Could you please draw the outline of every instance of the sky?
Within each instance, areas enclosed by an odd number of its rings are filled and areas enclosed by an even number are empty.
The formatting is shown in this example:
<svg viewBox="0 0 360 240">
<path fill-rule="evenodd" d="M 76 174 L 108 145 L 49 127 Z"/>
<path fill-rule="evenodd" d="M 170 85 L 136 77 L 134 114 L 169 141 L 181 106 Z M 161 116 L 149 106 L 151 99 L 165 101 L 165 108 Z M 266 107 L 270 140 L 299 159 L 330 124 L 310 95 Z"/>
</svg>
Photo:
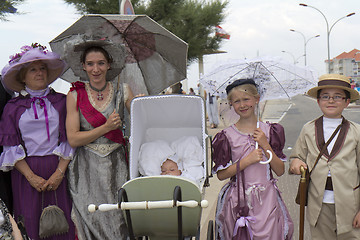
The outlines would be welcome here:
<svg viewBox="0 0 360 240">
<path fill-rule="evenodd" d="M 219 49 L 227 53 L 208 55 L 204 55 L 204 74 L 209 72 L 224 61 L 236 59 L 250 59 L 260 56 L 279 56 L 291 62 L 295 59 L 298 65 L 304 66 L 304 40 L 302 33 L 308 41 L 306 49 L 307 55 L 307 65 L 317 71 L 319 75 L 326 73 L 326 67 L 324 62 L 327 58 L 327 28 L 324 16 L 313 8 L 299 6 L 300 2 L 317 8 L 325 15 L 330 27 L 340 18 L 350 13 L 355 12 L 353 16 L 343 19 L 335 24 L 330 33 L 330 59 L 344 52 L 349 52 L 355 48 L 360 49 L 360 0 L 354 0 L 266 0 L 230 0 L 226 12 L 226 17 L 221 27 L 231 35 L 230 40 L 224 40 Z M 79 19 L 81 15 L 77 13 L 74 7 L 66 4 L 63 0 L 28 0 L 18 6 L 18 10 L 25 14 L 17 15 L 10 15 L 7 22 L 0 22 L 0 44 L 1 48 L 0 61 L 1 68 L 7 64 L 9 57 L 19 51 L 21 46 L 30 44 L 34 42 L 38 42 L 49 47 L 49 42 Z M 199 63 L 195 61 L 189 65 L 187 74 L 188 80 L 185 84 L 185 91 L 189 87 L 196 88 L 199 77 Z M 320 37 L 309 39 L 319 33 Z M 293 32 L 289 29 L 293 29 L 299 32 Z"/>
</svg>

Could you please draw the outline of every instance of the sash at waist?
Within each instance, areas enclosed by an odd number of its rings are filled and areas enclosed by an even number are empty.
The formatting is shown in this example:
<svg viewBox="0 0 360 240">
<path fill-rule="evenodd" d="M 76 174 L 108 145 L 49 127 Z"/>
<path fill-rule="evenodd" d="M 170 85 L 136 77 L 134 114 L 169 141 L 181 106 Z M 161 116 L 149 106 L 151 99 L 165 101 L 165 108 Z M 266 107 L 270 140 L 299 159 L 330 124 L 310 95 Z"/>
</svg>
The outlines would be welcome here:
<svg viewBox="0 0 360 240">
<path fill-rule="evenodd" d="M 118 143 L 104 144 L 97 144 L 91 143 L 84 146 L 87 150 L 88 150 L 96 154 L 101 157 L 105 157 L 107 156 L 119 147 L 122 145 Z"/>
</svg>

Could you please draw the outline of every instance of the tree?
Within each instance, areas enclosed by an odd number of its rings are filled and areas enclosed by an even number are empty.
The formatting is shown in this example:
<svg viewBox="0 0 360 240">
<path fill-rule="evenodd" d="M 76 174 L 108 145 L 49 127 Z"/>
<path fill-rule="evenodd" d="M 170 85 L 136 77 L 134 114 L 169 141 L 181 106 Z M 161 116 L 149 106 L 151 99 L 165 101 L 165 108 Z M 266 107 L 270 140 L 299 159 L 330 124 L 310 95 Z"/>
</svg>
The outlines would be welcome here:
<svg viewBox="0 0 360 240">
<path fill-rule="evenodd" d="M 145 14 L 157 22 L 183 40 L 188 43 L 189 47 L 188 54 L 188 62 L 190 63 L 197 59 L 205 53 L 212 52 L 218 50 L 223 39 L 219 37 L 215 36 L 215 26 L 219 25 L 225 18 L 224 10 L 228 4 L 228 0 L 211 0 L 209 1 L 201 0 L 131 0 L 136 14 Z M 119 13 L 119 0 L 63 0 L 67 3 L 75 6 L 78 11 L 83 14 L 115 14 Z"/>
<path fill-rule="evenodd" d="M 20 4 L 20 3 L 24 1 L 25 0 L 1 0 L 0 3 L 0 21 L 7 21 L 6 16 L 10 14 L 18 14 L 17 9 L 15 6 Z"/>
</svg>

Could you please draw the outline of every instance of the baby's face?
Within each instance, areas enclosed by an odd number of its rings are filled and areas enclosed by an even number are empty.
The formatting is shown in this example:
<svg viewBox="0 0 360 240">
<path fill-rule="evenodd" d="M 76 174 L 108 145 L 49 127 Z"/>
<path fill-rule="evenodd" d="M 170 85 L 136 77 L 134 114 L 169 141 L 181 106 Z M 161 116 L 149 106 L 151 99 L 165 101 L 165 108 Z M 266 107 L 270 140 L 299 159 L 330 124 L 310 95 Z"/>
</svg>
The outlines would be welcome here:
<svg viewBox="0 0 360 240">
<path fill-rule="evenodd" d="M 179 176 L 181 175 L 181 171 L 178 168 L 177 164 L 173 161 L 169 159 L 168 159 L 162 164 L 161 169 L 161 175 L 170 175 Z"/>
</svg>

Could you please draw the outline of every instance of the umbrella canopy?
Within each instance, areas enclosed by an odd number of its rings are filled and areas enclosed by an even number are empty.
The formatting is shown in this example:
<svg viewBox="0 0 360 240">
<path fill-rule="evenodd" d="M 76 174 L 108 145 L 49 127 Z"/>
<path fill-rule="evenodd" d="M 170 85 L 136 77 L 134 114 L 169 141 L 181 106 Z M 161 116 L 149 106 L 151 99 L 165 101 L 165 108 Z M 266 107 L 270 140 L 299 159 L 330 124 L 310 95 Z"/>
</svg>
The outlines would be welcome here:
<svg viewBox="0 0 360 240">
<path fill-rule="evenodd" d="M 200 83 L 204 86 L 205 90 L 211 95 L 223 96 L 226 95 L 226 87 L 234 81 L 238 79 L 245 79 L 250 78 L 254 80 L 257 85 L 257 88 L 260 95 L 260 100 L 266 100 L 284 98 L 290 98 L 296 95 L 306 93 L 307 90 L 313 87 L 317 86 L 317 78 L 315 72 L 307 68 L 299 67 L 293 64 L 286 62 L 280 58 L 274 57 L 263 57 L 250 60 L 233 60 L 220 65 L 211 72 L 205 75 L 200 79 Z M 267 161 L 260 161 L 260 163 L 265 164 L 269 163 L 272 158 L 272 151 L 267 150 L 270 156 Z M 256 142 L 256 148 L 258 148 L 258 142 Z M 259 111 L 257 111 L 258 117 L 259 119 Z M 259 127 L 259 121 L 256 126 Z"/>
<path fill-rule="evenodd" d="M 153 95 L 159 93 L 169 86 L 186 78 L 187 56 L 188 45 L 182 40 L 145 15 L 117 15 L 86 15 L 82 17 L 62 33 L 55 38 L 50 43 L 51 49 L 64 57 L 64 47 L 67 43 L 80 35 L 85 35 L 94 39 L 100 40 L 105 38 L 115 43 L 125 46 L 126 55 L 125 62 L 125 66 L 120 75 L 120 81 L 124 82 L 129 84 L 135 95 L 140 93 Z M 68 82 L 72 82 L 80 80 L 69 67 L 61 77 Z M 111 56 L 115 58 L 118 56 Z"/>
<path fill-rule="evenodd" d="M 284 98 L 290 98 L 296 95 L 306 93 L 307 90 L 313 87 L 317 86 L 317 74 L 309 68 L 305 67 L 301 67 L 287 62 L 277 57 L 263 57 L 250 60 L 232 60 L 218 66 L 211 72 L 203 76 L 200 80 L 200 82 L 204 87 L 207 92 L 213 95 L 222 96 L 226 95 L 225 88 L 235 80 L 245 78 L 252 78 L 258 86 L 261 100 L 277 99 Z"/>
</svg>

